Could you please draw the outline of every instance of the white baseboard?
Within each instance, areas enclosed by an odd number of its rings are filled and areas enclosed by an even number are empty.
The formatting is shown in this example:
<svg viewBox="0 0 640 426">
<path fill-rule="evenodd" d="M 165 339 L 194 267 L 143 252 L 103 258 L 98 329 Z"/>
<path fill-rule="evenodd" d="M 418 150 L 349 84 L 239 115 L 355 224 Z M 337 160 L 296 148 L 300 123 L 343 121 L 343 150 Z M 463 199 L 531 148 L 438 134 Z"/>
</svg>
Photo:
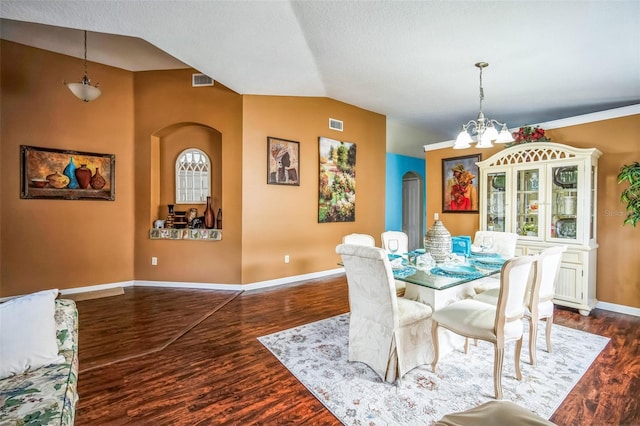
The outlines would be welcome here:
<svg viewBox="0 0 640 426">
<path fill-rule="evenodd" d="M 343 267 L 331 270 L 323 271 L 305 274 L 246 284 L 200 283 L 178 282 L 136 280 L 134 286 L 149 287 L 184 288 L 194 288 L 199 289 L 247 291 L 271 287 L 329 276 L 345 272 Z"/>
<path fill-rule="evenodd" d="M 129 287 L 133 286 L 148 287 L 187 288 L 218 290 L 233 290 L 238 291 L 243 290 L 247 291 L 271 287 L 335 275 L 335 274 L 344 273 L 344 268 L 338 268 L 336 269 L 305 274 L 246 284 L 199 283 L 137 280 L 73 288 L 60 290 L 61 295 L 89 292 L 121 287 Z M 632 307 L 599 301 L 595 307 L 601 309 L 634 316 L 640 316 L 640 308 Z"/>
<path fill-rule="evenodd" d="M 67 289 L 63 289 L 58 291 L 63 295 L 73 294 L 104 290 L 109 289 L 120 287 L 130 287 L 134 285 L 134 281 L 123 281 L 125 282 L 120 282 L 104 284 Z"/>
<path fill-rule="evenodd" d="M 635 316 L 640 316 L 640 308 L 630 307 L 628 306 L 598 301 L 595 307 L 601 309 L 615 312 Z"/>
<path fill-rule="evenodd" d="M 145 287 L 185 288 L 217 290 L 224 290 L 245 291 L 271 287 L 335 275 L 340 273 L 344 273 L 344 268 L 338 268 L 336 269 L 323 271 L 276 279 L 246 284 L 201 283 L 158 281 L 138 280 L 112 283 L 72 288 L 60 290 L 61 295 L 67 295 L 81 293 L 92 292 L 121 287 L 130 287 L 134 286 Z M 7 300 L 14 297 L 2 298 Z"/>
</svg>

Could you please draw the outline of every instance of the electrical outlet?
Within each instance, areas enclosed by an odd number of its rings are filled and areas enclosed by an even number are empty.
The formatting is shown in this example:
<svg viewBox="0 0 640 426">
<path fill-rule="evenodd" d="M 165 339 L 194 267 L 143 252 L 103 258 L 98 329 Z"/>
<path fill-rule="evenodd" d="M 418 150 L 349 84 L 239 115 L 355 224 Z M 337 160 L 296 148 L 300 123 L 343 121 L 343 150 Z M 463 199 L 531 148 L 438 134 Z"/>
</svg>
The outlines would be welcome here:
<svg viewBox="0 0 640 426">
<path fill-rule="evenodd" d="M 157 257 L 152 257 L 151 260 L 151 264 L 154 266 L 156 266 L 158 262 L 158 261 Z"/>
<path fill-rule="evenodd" d="M 289 263 L 290 259 L 289 255 L 285 255 L 284 258 L 284 263 Z"/>
</svg>

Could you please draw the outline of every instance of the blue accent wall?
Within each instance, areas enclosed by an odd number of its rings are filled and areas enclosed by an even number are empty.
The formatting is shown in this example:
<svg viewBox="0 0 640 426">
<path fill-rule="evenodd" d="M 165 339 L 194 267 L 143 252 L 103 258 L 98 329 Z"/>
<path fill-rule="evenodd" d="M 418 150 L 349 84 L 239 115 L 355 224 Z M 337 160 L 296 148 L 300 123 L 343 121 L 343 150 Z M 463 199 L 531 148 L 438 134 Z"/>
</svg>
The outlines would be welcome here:
<svg viewBox="0 0 640 426">
<path fill-rule="evenodd" d="M 385 230 L 391 230 L 402 231 L 402 178 L 408 172 L 413 172 L 422 177 L 423 185 L 423 203 L 427 204 L 424 192 L 424 185 L 426 181 L 425 174 L 425 170 L 426 164 L 425 159 L 421 159 L 392 153 L 386 153 L 386 189 L 385 212 Z M 426 212 L 426 204 L 422 209 Z"/>
</svg>

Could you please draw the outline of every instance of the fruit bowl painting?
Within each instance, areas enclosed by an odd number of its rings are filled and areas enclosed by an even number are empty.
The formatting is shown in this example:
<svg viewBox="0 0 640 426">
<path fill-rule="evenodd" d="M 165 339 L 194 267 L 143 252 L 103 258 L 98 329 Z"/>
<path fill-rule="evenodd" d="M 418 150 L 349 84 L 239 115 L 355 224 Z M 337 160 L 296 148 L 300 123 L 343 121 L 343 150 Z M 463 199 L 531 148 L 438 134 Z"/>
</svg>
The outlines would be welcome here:
<svg viewBox="0 0 640 426">
<path fill-rule="evenodd" d="M 25 199 L 58 199 L 75 200 L 79 199 L 102 200 L 115 201 L 115 154 L 101 154 L 21 145 L 21 155 L 20 174 L 21 180 L 21 189 L 20 198 Z"/>
</svg>

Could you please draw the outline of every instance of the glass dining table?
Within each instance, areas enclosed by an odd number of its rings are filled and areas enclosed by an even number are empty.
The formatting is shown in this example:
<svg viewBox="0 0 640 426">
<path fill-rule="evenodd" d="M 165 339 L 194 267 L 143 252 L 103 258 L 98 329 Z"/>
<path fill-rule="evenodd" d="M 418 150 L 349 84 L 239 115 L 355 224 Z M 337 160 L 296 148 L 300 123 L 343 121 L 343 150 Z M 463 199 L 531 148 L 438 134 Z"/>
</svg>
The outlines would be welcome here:
<svg viewBox="0 0 640 426">
<path fill-rule="evenodd" d="M 474 294 L 473 288 L 486 286 L 490 287 L 499 285 L 499 274 L 505 260 L 497 255 L 488 253 L 472 254 L 472 255 L 456 262 L 438 264 L 432 268 L 422 268 L 411 265 L 392 263 L 394 279 L 406 282 L 405 298 L 421 302 L 430 305 L 434 311 L 446 306 L 455 300 L 459 300 Z"/>
</svg>

